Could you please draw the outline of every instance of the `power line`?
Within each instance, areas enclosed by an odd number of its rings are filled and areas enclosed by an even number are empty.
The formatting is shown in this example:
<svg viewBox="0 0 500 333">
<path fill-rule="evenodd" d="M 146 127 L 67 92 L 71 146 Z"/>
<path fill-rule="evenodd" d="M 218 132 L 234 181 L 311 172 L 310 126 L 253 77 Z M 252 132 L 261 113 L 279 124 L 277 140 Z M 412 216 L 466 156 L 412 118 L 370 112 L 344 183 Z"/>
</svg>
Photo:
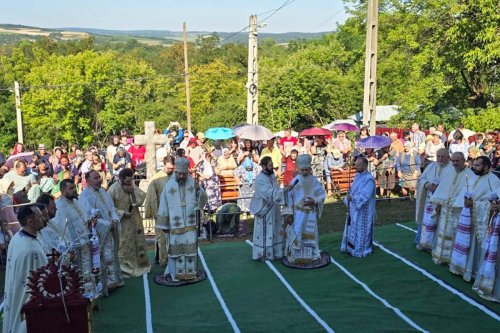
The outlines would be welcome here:
<svg viewBox="0 0 500 333">
<path fill-rule="evenodd" d="M 273 16 L 279 11 L 289 5 L 296 1 L 294 0 L 286 0 L 281 6 L 276 9 L 269 15 L 262 20 L 257 23 L 263 24 L 261 23 L 263 23 L 267 20 Z"/>
<path fill-rule="evenodd" d="M 249 25 L 246 26 L 238 31 L 221 40 L 220 43 L 222 43 L 233 37 L 249 28 Z"/>
<path fill-rule="evenodd" d="M 344 9 L 341 9 L 333 15 L 328 18 L 316 26 L 313 30 L 315 30 L 320 27 L 324 24 L 336 17 L 337 15 L 341 13 Z"/>
<path fill-rule="evenodd" d="M 274 15 L 280 10 L 296 1 L 294 0 L 286 0 L 280 7 L 258 14 L 259 15 L 257 16 L 266 14 L 271 12 L 273 12 L 261 21 L 258 23 L 262 23 Z M 249 25 L 246 25 L 245 27 L 223 39 L 222 39 L 220 43 L 222 43 L 226 41 L 249 28 Z"/>
</svg>

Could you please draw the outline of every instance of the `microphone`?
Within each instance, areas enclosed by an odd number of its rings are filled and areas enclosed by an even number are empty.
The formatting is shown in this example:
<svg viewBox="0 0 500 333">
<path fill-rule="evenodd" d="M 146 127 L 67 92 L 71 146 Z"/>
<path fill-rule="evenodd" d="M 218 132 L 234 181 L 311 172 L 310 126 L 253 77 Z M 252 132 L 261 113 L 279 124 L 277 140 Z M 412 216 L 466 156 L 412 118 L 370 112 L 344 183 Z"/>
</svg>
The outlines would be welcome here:
<svg viewBox="0 0 500 333">
<path fill-rule="evenodd" d="M 289 191 L 293 190 L 294 187 L 299 183 L 299 179 L 296 179 L 289 189 Z"/>
</svg>

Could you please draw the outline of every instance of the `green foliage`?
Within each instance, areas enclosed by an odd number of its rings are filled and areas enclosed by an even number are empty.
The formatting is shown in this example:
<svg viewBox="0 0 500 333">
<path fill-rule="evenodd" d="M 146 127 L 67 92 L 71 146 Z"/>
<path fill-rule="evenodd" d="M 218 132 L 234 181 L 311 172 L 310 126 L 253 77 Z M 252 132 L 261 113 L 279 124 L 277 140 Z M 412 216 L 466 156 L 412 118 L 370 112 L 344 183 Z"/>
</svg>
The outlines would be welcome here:
<svg viewBox="0 0 500 333">
<path fill-rule="evenodd" d="M 15 80 L 21 82 L 26 141 L 29 145 L 43 141 L 50 145 L 63 141 L 83 143 L 104 142 L 108 135 L 126 127 L 135 132 L 142 132 L 144 120 L 155 120 L 158 128 L 165 128 L 170 121 L 179 121 L 186 127 L 186 106 L 183 44 L 157 36 L 99 36 L 64 42 L 56 31 L 51 36 L 22 41 L 13 46 L 0 46 L 0 125 L 3 131 L 0 137 L 0 144 L 10 148 L 16 140 L 14 97 L 10 90 Z M 495 0 L 379 0 L 377 105 L 400 105 L 401 113 L 390 121 L 390 126 L 409 127 L 412 122 L 418 122 L 423 128 L 441 123 L 450 128 L 461 122 L 475 131 L 498 127 L 500 86 L 498 82 L 498 65 L 500 61 L 500 12 Z M 325 124 L 337 119 L 346 118 L 362 109 L 365 53 L 366 0 L 344 0 L 350 16 L 335 32 L 315 39 L 289 40 L 284 45 L 261 34 L 259 40 L 259 122 L 275 131 L 290 126 L 297 130 Z M 190 39 L 188 46 L 192 128 L 198 132 L 218 126 L 231 127 L 246 120 L 247 44 L 225 41 L 215 34 Z M 158 43 L 146 44 L 141 38 L 157 39 Z"/>
<path fill-rule="evenodd" d="M 197 131 L 204 131 L 211 127 L 231 127 L 238 123 L 243 122 L 246 118 L 246 93 L 244 83 L 236 66 L 229 66 L 225 64 L 220 60 L 216 60 L 208 64 L 193 66 L 191 70 L 190 82 L 191 104 L 191 115 L 193 128 Z M 181 108 L 185 111 L 185 103 Z"/>
<path fill-rule="evenodd" d="M 472 128 L 478 132 L 485 132 L 491 130 L 500 129 L 500 107 L 492 107 L 485 109 L 470 109 L 466 110 L 466 115 L 460 120 L 466 128 Z"/>
</svg>

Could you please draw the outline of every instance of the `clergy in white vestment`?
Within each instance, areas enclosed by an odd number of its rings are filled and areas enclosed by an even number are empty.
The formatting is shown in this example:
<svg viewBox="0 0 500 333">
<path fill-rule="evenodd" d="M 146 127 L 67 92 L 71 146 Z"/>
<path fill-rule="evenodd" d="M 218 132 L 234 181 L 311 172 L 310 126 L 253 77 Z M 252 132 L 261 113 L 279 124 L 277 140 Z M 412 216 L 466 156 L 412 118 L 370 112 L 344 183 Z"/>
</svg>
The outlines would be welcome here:
<svg viewBox="0 0 500 333">
<path fill-rule="evenodd" d="M 293 188 L 287 192 L 286 209 L 294 217 L 286 227 L 285 255 L 288 259 L 288 261 L 297 264 L 309 264 L 316 260 L 320 259 L 321 255 L 319 247 L 318 228 L 318 222 L 321 217 L 326 193 L 324 188 L 317 178 L 312 175 L 311 163 L 312 159 L 311 155 L 307 154 L 297 156 L 297 165 L 300 173 L 291 181 Z"/>
<path fill-rule="evenodd" d="M 481 248 L 485 237 L 487 233 L 487 228 L 490 218 L 490 209 L 491 205 L 490 200 L 492 194 L 496 189 L 500 188 L 500 179 L 490 171 L 491 166 L 491 162 L 489 158 L 485 156 L 480 156 L 473 161 L 472 169 L 475 175 L 466 181 L 466 187 L 462 190 L 462 194 L 457 197 L 454 206 L 470 211 L 470 218 L 466 219 L 461 218 L 455 236 L 455 241 L 452 252 L 450 267 L 450 271 L 455 274 L 463 276 L 463 279 L 468 282 L 475 278 L 478 269 L 481 256 Z"/>
<path fill-rule="evenodd" d="M 373 231 L 375 215 L 375 181 L 371 173 L 367 171 L 368 165 L 367 159 L 363 157 L 358 157 L 355 162 L 356 174 L 352 185 L 347 195 L 344 199 L 344 203 L 347 205 L 349 212 L 349 217 L 344 229 L 343 237 L 340 251 L 348 253 L 355 257 L 364 257 L 372 253 Z"/>
<path fill-rule="evenodd" d="M 104 269 L 103 274 L 104 294 L 108 291 L 124 285 L 121 272 L 118 255 L 119 249 L 119 232 L 120 220 L 112 199 L 108 192 L 101 187 L 102 179 L 98 171 L 90 170 L 85 176 L 87 185 L 80 195 L 78 201 L 83 209 L 85 214 L 89 215 L 94 211 L 98 211 L 100 216 L 98 220 L 102 220 L 109 223 L 111 230 L 106 237 L 100 237 L 99 243 L 103 243 L 100 250 L 104 252 L 102 265 Z"/>
<path fill-rule="evenodd" d="M 254 223 L 253 242 L 252 259 L 257 260 L 275 259 L 282 258 L 283 254 L 284 244 L 282 230 L 281 205 L 285 205 L 285 189 L 279 187 L 274 171 L 272 160 L 270 156 L 266 156 L 261 159 L 262 172 L 255 178 L 255 192 L 249 206 L 250 213 L 254 215 Z"/>
<path fill-rule="evenodd" d="M 437 264 L 449 264 L 451 259 L 451 253 L 454 241 L 456 230 L 462 209 L 455 206 L 455 202 L 466 185 L 467 180 L 472 178 L 474 174 L 470 169 L 465 167 L 465 160 L 464 155 L 460 152 L 456 152 L 451 155 L 451 161 L 454 168 L 454 171 L 444 175 L 435 191 L 429 200 L 430 203 L 435 204 L 439 215 L 435 240 L 432 250 L 432 255 L 433 261 Z"/>
<path fill-rule="evenodd" d="M 483 298 L 500 303 L 500 264 L 499 260 L 500 242 L 500 187 L 497 188 L 490 198 L 490 218 L 486 234 L 482 246 L 482 253 L 476 277 L 474 282 L 473 289 L 475 291 Z"/>
<path fill-rule="evenodd" d="M 165 156 L 163 159 L 163 169 L 157 172 L 152 178 L 148 186 L 145 203 L 145 217 L 157 219 L 157 217 L 161 193 L 165 185 L 173 174 L 175 168 L 173 156 Z M 155 236 L 156 243 L 155 250 L 155 261 L 162 266 L 166 266 L 167 258 L 167 247 L 168 249 L 167 238 L 164 232 L 156 231 Z"/>
<path fill-rule="evenodd" d="M 52 254 L 52 249 L 57 250 L 64 244 L 62 231 L 55 224 L 53 220 L 56 214 L 57 207 L 56 206 L 54 197 L 49 194 L 45 193 L 38 198 L 36 202 L 44 205 L 48 208 L 46 210 L 42 210 L 42 213 L 47 213 L 46 220 L 47 222 L 44 228 L 40 230 L 37 236 L 41 244 L 43 249 L 46 254 Z"/>
<path fill-rule="evenodd" d="M 90 299 L 98 298 L 102 289 L 107 284 L 101 280 L 106 277 L 102 275 L 103 269 L 99 268 L 99 273 L 92 273 L 92 269 L 97 262 L 93 262 L 90 239 L 91 235 L 89 224 L 89 217 L 86 211 L 77 198 L 76 189 L 76 185 L 72 179 L 65 179 L 60 182 L 60 189 L 61 195 L 56 201 L 57 212 L 52 222 L 61 234 L 62 232 L 63 248 L 62 253 L 69 250 L 74 251 L 74 263 L 82 272 L 84 283 L 84 296 Z M 103 240 L 109 235 L 111 226 L 106 220 L 100 220 L 98 229 Z M 103 250 L 102 254 L 99 258 L 99 267 L 101 262 L 100 257 L 106 257 Z M 69 256 L 69 253 L 63 253 L 64 257 Z"/>
<path fill-rule="evenodd" d="M 437 229 L 437 214 L 435 205 L 430 203 L 429 200 L 439 184 L 442 177 L 447 174 L 453 172 L 453 165 L 450 163 L 449 152 L 445 147 L 436 151 L 436 162 L 430 163 L 419 177 L 417 184 L 416 197 L 416 222 L 418 226 L 416 241 L 417 249 L 424 249 L 431 250 L 434 242 L 436 227 Z"/>
<path fill-rule="evenodd" d="M 156 228 L 163 232 L 167 233 L 169 247 L 168 248 L 168 255 L 167 266 L 165 270 L 165 275 L 169 274 L 173 281 L 186 280 L 192 280 L 197 278 L 197 254 L 198 246 L 197 242 L 198 234 L 198 225 L 197 217 L 208 200 L 206 194 L 196 181 L 189 175 L 189 159 L 182 157 L 175 159 L 175 176 L 170 178 L 166 184 L 161 194 L 156 224 Z"/>
<path fill-rule="evenodd" d="M 134 184 L 134 171 L 128 167 L 120 171 L 119 176 L 119 180 L 112 184 L 108 191 L 113 201 L 121 220 L 120 237 L 119 256 L 121 271 L 131 277 L 137 277 L 150 272 L 150 267 L 145 245 L 145 239 L 143 221 L 139 208 L 145 200 L 146 194 Z"/>
<path fill-rule="evenodd" d="M 5 293 L 3 316 L 3 333 L 27 333 L 26 322 L 21 312 L 23 306 L 28 299 L 26 283 L 31 270 L 35 270 L 47 264 L 48 260 L 36 235 L 44 227 L 45 219 L 39 207 L 44 205 L 32 204 L 21 207 L 17 215 L 19 221 L 22 227 L 21 231 L 15 234 L 9 243 L 5 277 L 5 285 L 4 289 Z"/>
</svg>

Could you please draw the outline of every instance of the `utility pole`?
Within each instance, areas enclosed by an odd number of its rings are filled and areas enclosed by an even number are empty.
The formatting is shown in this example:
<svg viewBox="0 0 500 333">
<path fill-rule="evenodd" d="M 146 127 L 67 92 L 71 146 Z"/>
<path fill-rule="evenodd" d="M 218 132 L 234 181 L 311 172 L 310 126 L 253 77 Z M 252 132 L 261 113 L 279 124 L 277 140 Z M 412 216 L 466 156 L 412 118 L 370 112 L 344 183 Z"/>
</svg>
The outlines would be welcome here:
<svg viewBox="0 0 500 333">
<path fill-rule="evenodd" d="M 183 32 L 184 54 L 184 71 L 186 91 L 186 103 L 187 125 L 187 129 L 190 133 L 191 131 L 191 116 L 190 111 L 191 113 L 190 102 L 190 94 L 189 77 L 188 60 L 187 39 L 186 26 L 186 22 L 183 22 Z"/>
<path fill-rule="evenodd" d="M 14 85 L 15 96 L 16 114 L 17 130 L 18 138 L 18 142 L 20 143 L 24 143 L 23 140 L 23 124 L 22 120 L 21 103 L 20 89 L 19 82 L 15 80 Z"/>
<path fill-rule="evenodd" d="M 363 125 L 369 125 L 370 133 L 374 136 L 376 127 L 376 92 L 377 84 L 376 80 L 377 60 L 377 45 L 378 23 L 378 0 L 368 0 L 367 32 L 366 37 L 365 68 L 364 93 L 363 108 Z"/>
<path fill-rule="evenodd" d="M 258 45 L 257 40 L 257 15 L 251 15 L 249 19 L 249 31 L 248 54 L 248 80 L 246 85 L 247 91 L 247 124 L 258 124 L 258 77 L 257 54 Z"/>
</svg>

